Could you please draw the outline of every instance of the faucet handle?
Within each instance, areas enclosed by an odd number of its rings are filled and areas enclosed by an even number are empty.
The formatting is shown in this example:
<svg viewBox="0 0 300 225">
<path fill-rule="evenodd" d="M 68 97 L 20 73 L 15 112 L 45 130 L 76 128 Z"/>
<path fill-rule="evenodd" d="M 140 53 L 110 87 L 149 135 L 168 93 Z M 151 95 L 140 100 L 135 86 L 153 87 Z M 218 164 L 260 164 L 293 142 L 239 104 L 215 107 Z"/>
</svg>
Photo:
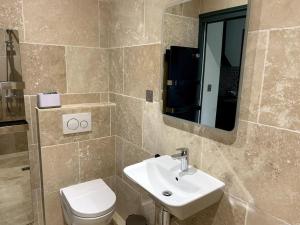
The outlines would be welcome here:
<svg viewBox="0 0 300 225">
<path fill-rule="evenodd" d="M 180 151 L 181 156 L 184 156 L 189 155 L 189 149 L 187 148 L 181 147 L 183 148 L 177 148 L 176 151 Z"/>
</svg>

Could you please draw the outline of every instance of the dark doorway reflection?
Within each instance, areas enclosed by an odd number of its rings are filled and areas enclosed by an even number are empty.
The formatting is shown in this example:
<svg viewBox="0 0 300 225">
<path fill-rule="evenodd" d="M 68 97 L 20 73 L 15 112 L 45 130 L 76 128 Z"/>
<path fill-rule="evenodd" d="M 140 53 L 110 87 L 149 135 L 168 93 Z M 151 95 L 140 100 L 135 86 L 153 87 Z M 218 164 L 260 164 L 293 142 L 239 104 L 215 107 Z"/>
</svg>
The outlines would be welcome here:
<svg viewBox="0 0 300 225">
<path fill-rule="evenodd" d="M 235 125 L 239 88 L 243 47 L 243 41 L 244 39 L 247 5 L 228 9 L 205 14 L 199 16 L 199 43 L 198 48 L 171 45 L 166 51 L 165 56 L 165 82 L 164 113 L 176 117 L 212 127 L 230 131 L 234 129 Z"/>
</svg>

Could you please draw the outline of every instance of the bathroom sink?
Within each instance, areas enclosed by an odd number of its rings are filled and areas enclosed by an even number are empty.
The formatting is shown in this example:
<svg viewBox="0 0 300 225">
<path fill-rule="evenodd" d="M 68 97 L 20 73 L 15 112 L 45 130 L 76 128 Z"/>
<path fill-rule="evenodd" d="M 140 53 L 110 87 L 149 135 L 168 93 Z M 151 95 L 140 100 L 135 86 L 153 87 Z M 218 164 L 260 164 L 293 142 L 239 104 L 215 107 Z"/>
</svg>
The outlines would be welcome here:
<svg viewBox="0 0 300 225">
<path fill-rule="evenodd" d="M 224 183 L 200 170 L 190 166 L 188 172 L 181 172 L 180 168 L 181 164 L 180 160 L 174 159 L 170 156 L 166 155 L 161 157 L 148 159 L 136 164 L 129 166 L 124 169 L 124 172 L 129 179 L 136 183 L 149 193 L 156 200 L 172 214 L 182 220 L 219 201 L 223 194 Z"/>
</svg>

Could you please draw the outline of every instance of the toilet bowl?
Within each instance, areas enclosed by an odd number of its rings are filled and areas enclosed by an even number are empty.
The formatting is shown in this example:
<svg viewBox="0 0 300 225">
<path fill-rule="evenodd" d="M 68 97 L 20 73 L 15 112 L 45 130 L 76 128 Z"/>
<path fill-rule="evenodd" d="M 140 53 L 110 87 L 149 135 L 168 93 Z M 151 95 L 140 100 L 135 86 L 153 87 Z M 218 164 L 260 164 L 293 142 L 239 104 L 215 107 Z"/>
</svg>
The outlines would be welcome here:
<svg viewBox="0 0 300 225">
<path fill-rule="evenodd" d="M 110 223 L 115 209 L 116 196 L 114 192 L 110 189 L 102 179 L 98 179 L 78 184 L 67 187 L 60 190 L 60 196 L 63 212 L 64 218 L 67 225 L 106 225 Z"/>
</svg>

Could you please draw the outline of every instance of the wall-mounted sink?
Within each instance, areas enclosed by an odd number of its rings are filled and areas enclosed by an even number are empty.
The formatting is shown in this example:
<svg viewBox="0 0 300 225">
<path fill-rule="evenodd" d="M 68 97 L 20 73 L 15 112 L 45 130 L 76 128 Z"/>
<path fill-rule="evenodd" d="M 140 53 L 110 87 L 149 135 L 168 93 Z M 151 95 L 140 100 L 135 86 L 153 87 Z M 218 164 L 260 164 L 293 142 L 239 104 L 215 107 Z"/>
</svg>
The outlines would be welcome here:
<svg viewBox="0 0 300 225">
<path fill-rule="evenodd" d="M 167 155 L 156 158 L 152 158 L 127 167 L 123 170 L 127 177 L 136 183 L 148 192 L 168 210 L 173 215 L 180 219 L 185 219 L 205 208 L 219 201 L 223 194 L 224 183 L 200 170 L 194 168 L 190 166 L 188 172 L 181 172 L 180 167 L 182 162 Z"/>
</svg>

